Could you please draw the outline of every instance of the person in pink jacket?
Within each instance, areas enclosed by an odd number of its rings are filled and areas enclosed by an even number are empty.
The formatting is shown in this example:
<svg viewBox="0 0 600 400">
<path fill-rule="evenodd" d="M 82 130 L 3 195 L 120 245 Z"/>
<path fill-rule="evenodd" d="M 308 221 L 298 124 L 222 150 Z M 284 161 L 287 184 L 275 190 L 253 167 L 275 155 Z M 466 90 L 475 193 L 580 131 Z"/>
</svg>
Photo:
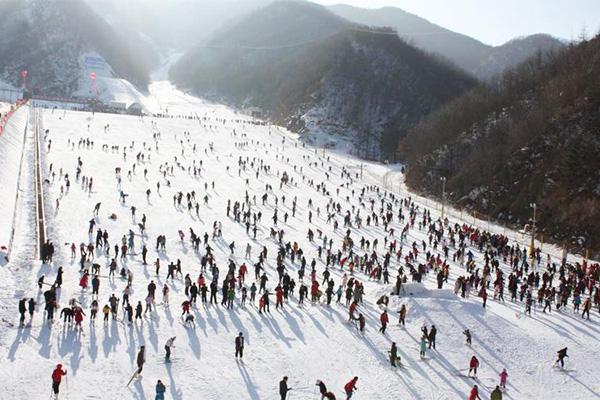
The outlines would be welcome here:
<svg viewBox="0 0 600 400">
<path fill-rule="evenodd" d="M 504 388 L 506 387 L 507 377 L 508 375 L 506 369 L 505 370 L 504 368 L 500 374 L 500 385 L 503 389 Z"/>
</svg>

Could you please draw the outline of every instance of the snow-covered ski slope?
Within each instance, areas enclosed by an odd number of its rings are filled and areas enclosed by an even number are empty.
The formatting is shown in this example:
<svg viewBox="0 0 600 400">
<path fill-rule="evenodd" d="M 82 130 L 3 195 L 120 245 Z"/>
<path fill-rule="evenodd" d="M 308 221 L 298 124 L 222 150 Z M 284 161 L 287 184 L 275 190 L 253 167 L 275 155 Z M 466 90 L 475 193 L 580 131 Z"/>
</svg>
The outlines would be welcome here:
<svg viewBox="0 0 600 400">
<path fill-rule="evenodd" d="M 28 105 L 16 111 L 7 122 L 0 136 L 0 180 L 2 188 L 2 205 L 0 208 L 0 246 L 9 249 L 12 236 L 13 220 L 17 199 L 18 187 L 18 181 L 21 162 L 25 128 L 27 119 Z M 3 115 L 10 110 L 10 105 L 5 103 L 0 103 L 0 113 Z"/>
<path fill-rule="evenodd" d="M 317 257 L 318 230 L 331 239 L 336 253 L 345 234 L 342 215 L 353 206 L 359 207 L 358 194 L 365 185 L 390 186 L 402 199 L 408 196 L 395 169 L 366 162 L 362 179 L 341 178 L 342 167 L 359 174 L 361 160 L 304 146 L 295 135 L 276 127 L 252 125 L 249 118 L 181 93 L 165 82 L 153 84 L 151 103 L 174 116 L 197 116 L 200 120 L 180 118 L 148 118 L 56 110 L 43 110 L 44 129 L 49 129 L 44 152 L 49 234 L 57 249 L 52 266 L 35 261 L 24 237 L 34 241 L 27 218 L 19 218 L 16 258 L 0 270 L 3 319 L 0 329 L 0 361 L 3 367 L 0 389 L 3 398 L 36 400 L 49 398 L 51 370 L 60 361 L 69 372 L 61 387 L 61 399 L 154 399 L 154 386 L 159 378 L 167 385 L 166 399 L 278 399 L 278 383 L 283 375 L 289 376 L 290 400 L 317 399 L 315 381 L 321 378 L 338 397 L 344 399 L 343 385 L 354 376 L 360 377 L 354 399 L 466 399 L 472 384 L 479 384 L 482 399 L 488 399 L 502 369 L 507 368 L 509 384 L 504 399 L 591 399 L 599 397 L 598 353 L 600 334 L 597 309 L 588 322 L 570 310 L 545 314 L 536 306 L 531 317 L 522 316 L 523 303 L 498 303 L 490 297 L 486 310 L 473 292 L 467 300 L 453 295 L 454 279 L 465 272 L 450 256 L 450 279 L 443 289 L 437 291 L 434 272 L 425 278 L 425 288 L 412 296 L 390 298 L 390 324 L 386 336 L 378 332 L 381 309 L 374 301 L 392 291 L 398 266 L 405 264 L 392 256 L 390 286 L 370 280 L 359 271 L 354 275 L 365 284 L 365 302 L 359 308 L 368 321 L 364 336 L 348 320 L 348 310 L 341 304 L 297 304 L 298 288 L 283 310 L 276 310 L 273 297 L 270 314 L 258 314 L 257 305 L 240 306 L 240 292 L 236 292 L 235 309 L 198 304 L 193 310 L 196 328 L 186 328 L 181 320 L 181 303 L 185 300 L 183 279 L 166 280 L 168 262 L 181 260 L 182 270 L 196 282 L 204 249 L 195 252 L 189 241 L 190 226 L 198 235 L 211 234 L 214 221 L 222 222 L 222 238 L 208 238 L 220 270 L 219 286 L 226 273 L 228 260 L 248 265 L 247 285 L 254 281 L 254 265 L 263 246 L 268 250 L 266 265 L 270 290 L 275 289 L 277 242 L 269 237 L 276 195 L 280 197 L 278 229 L 284 229 L 283 243 L 298 242 L 308 261 L 305 282 L 310 280 L 310 260 L 317 259 L 317 277 L 321 282 L 325 256 Z M 103 325 L 101 311 L 96 323 L 89 323 L 90 289 L 81 291 L 78 258 L 71 259 L 69 245 L 96 241 L 87 231 L 95 203 L 102 202 L 95 227 L 108 231 L 111 250 L 131 228 L 136 234 L 133 253 L 117 263 L 133 271 L 132 305 L 145 300 L 147 283 L 154 279 L 159 294 L 164 282 L 171 288 L 169 306 L 162 304 L 133 327 L 119 321 Z M 21 296 L 34 297 L 42 308 L 43 298 L 35 283 L 42 273 L 51 284 L 59 265 L 65 269 L 63 288 L 57 292 L 61 308 L 74 297 L 87 313 L 81 334 L 58 321 L 49 328 L 38 311 L 30 328 L 18 329 L 17 302 Z M 226 216 L 227 200 L 243 202 L 247 191 L 254 212 L 263 212 L 255 241 L 243 225 Z M 92 261 L 101 264 L 100 309 L 113 292 L 120 298 L 127 281 L 107 279 L 109 259 L 100 250 Z M 425 360 L 419 360 L 420 327 L 434 323 L 438 330 L 437 351 L 428 351 Z M 384 227 L 371 225 L 351 229 L 355 244 L 362 237 L 379 240 L 378 255 L 383 256 Z M 136 354 L 141 344 L 147 345 L 147 359 L 142 378 L 125 387 L 134 370 Z M 337 232 L 327 221 L 326 205 L 330 198 L 342 205 Z M 428 241 L 426 231 L 415 224 L 403 246 L 405 255 L 414 242 Z M 570 355 L 564 372 L 552 368 L 556 350 L 568 345 Z M 247 341 L 243 363 L 234 359 L 234 337 L 242 331 Z M 481 362 L 478 381 L 464 377 L 469 359 L 475 353 Z M 396 341 L 404 368 L 391 369 L 387 354 L 392 341 Z M 173 363 L 163 363 L 164 345 L 169 336 L 176 336 Z M 194 191 L 200 215 L 187 211 L 186 193 Z M 167 235 L 167 252 L 156 254 L 154 241 L 159 234 Z M 370 213 L 369 199 L 374 198 L 376 212 L 380 203 L 376 192 L 366 192 L 363 218 Z M 397 326 L 400 303 L 408 305 L 406 329 Z M 72 180 L 69 193 L 61 195 L 60 170 Z M 127 196 L 125 205 L 120 202 L 115 168 L 121 168 L 121 189 Z M 297 281 L 299 264 L 286 259 L 287 272 Z M 473 348 L 465 346 L 462 331 L 468 328 L 473 332 Z M 94 178 L 92 192 L 82 189 L 82 176 Z M 148 246 L 148 266 L 142 265 L 140 252 L 143 242 Z M 331 271 L 337 290 L 343 272 L 336 266 Z M 280 189 L 279 180 L 284 171 L 294 180 Z M 185 195 L 181 207 L 174 206 L 173 195 L 180 191 Z M 145 236 L 137 228 L 144 213 L 147 217 Z M 478 267 L 483 266 L 483 255 L 472 245 Z M 157 278 L 152 264 L 158 256 L 162 267 Z M 313 224 L 308 224 L 309 200 L 313 200 Z M 428 202 L 434 220 L 439 214 L 435 203 Z M 244 258 L 246 244 L 253 246 L 251 259 Z M 397 241 L 403 227 L 393 218 Z M 81 176 L 76 180 L 77 157 L 82 161 Z M 93 148 L 79 145 L 79 140 L 93 140 Z M 292 216 L 291 205 L 297 196 L 297 216 Z M 312 243 L 306 238 L 310 227 L 317 239 Z M 193 177 L 193 164 L 202 167 L 199 176 Z M 268 172 L 255 173 L 259 165 L 271 167 Z M 316 185 L 323 183 L 328 194 L 317 192 Z M 14 193 L 2 193 L 2 200 L 14 197 Z M 228 246 L 234 240 L 236 247 L 232 256 Z M 134 168 L 137 153 L 145 156 Z M 135 220 L 131 215 L 131 205 L 137 207 Z M 184 241 L 179 241 L 178 230 L 185 232 Z M 239 160 L 246 161 L 245 170 L 240 170 Z M 268 192 L 266 205 L 260 200 Z M 555 262 L 560 253 L 553 248 Z"/>
</svg>

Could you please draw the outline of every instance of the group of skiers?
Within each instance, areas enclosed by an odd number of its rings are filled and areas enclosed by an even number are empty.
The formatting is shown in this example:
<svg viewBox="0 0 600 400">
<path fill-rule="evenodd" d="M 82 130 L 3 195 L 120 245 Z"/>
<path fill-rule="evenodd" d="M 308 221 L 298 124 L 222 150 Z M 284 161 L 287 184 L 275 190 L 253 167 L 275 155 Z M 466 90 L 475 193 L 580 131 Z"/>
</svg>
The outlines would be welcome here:
<svg viewBox="0 0 600 400">
<path fill-rule="evenodd" d="M 113 293 L 101 309 L 106 323 L 118 319 L 119 306 L 123 308 L 123 321 L 134 324 L 148 313 L 155 313 L 157 298 L 161 293 L 163 306 L 168 307 L 173 280 L 183 280 L 184 288 L 181 318 L 191 328 L 198 302 L 206 307 L 219 304 L 228 309 L 258 302 L 258 313 L 270 314 L 270 297 L 274 295 L 276 308 L 288 307 L 294 299 L 299 307 L 306 301 L 327 306 L 334 304 L 348 308 L 349 319 L 364 334 L 367 322 L 360 307 L 365 303 L 365 282 L 371 281 L 389 285 L 393 295 L 402 295 L 402 285 L 410 281 L 422 282 L 431 275 L 440 290 L 453 278 L 451 263 L 464 269 L 455 279 L 454 292 L 465 298 L 476 292 L 486 307 L 490 285 L 498 302 L 504 300 L 505 281 L 513 301 L 525 301 L 530 313 L 534 295 L 548 304 L 553 302 L 564 307 L 571 297 L 577 311 L 581 297 L 588 296 L 583 302 L 583 316 L 588 316 L 592 304 L 600 306 L 598 284 L 600 266 L 588 262 L 572 265 L 562 262 L 558 267 L 548 259 L 545 273 L 532 268 L 542 266 L 540 249 L 531 254 L 518 244 L 510 244 L 505 236 L 491 233 L 472 226 L 433 218 L 430 212 L 408 197 L 404 198 L 375 186 L 357 185 L 358 174 L 343 166 L 338 168 L 329 157 L 303 156 L 304 165 L 291 165 L 287 155 L 277 155 L 275 159 L 286 167 L 279 171 L 259 156 L 238 156 L 233 166 L 226 165 L 226 174 L 234 167 L 246 190 L 239 199 L 229 199 L 222 215 L 248 236 L 242 261 L 235 255 L 240 243 L 223 241 L 228 235 L 221 221 L 213 221 L 211 233 L 200 234 L 191 227 L 156 235 L 154 271 L 159 278 L 162 256 L 167 253 L 167 238 L 175 237 L 182 246 L 188 241 L 199 260 L 199 267 L 185 265 L 178 259 L 169 263 L 162 289 L 150 280 L 145 297 L 136 302 L 131 298 L 134 281 L 132 258 L 147 266 L 148 247 L 135 242 L 139 236 L 146 237 L 147 218 L 145 212 L 138 221 L 136 205 L 128 205 L 132 228 L 124 235 L 115 235 L 107 225 L 98 226 L 101 202 L 96 203 L 86 230 L 90 241 L 79 245 L 80 286 L 85 293 L 91 285 L 90 319 L 94 320 L 99 308 L 101 269 L 100 257 L 104 256 L 109 279 L 114 279 L 117 269 L 125 285 L 120 299 Z M 174 188 L 171 182 L 180 170 L 199 180 L 208 171 L 201 159 L 196 159 L 196 146 L 191 147 L 190 134 L 176 140 L 189 155 L 160 165 L 156 190 L 166 187 L 173 191 L 173 206 L 178 210 L 187 210 L 191 218 L 200 218 L 215 193 L 215 182 L 205 182 L 203 196 L 194 189 Z M 126 184 L 137 178 L 136 167 L 144 169 L 143 178 L 148 179 L 148 161 L 157 149 L 161 136 L 154 134 L 155 145 L 134 143 L 123 148 L 123 163 L 134 147 L 140 149 L 124 180 L 119 166 L 115 169 L 118 197 L 123 204 L 127 202 Z M 55 281 L 44 294 L 47 319 L 52 321 L 57 305 L 56 292 L 64 280 L 61 266 Z M 66 325 L 73 319 L 79 330 L 85 313 L 81 304 L 74 302 L 60 311 Z M 423 327 L 419 350 L 422 358 L 429 349 L 436 350 L 437 327 Z M 387 335 L 390 315 L 388 295 L 376 302 L 383 308 L 379 318 L 381 334 Z M 305 238 L 290 236 L 289 225 L 303 219 L 310 224 Z M 289 197 L 289 189 L 299 190 L 301 186 L 312 195 L 301 212 L 297 196 Z M 28 310 L 32 319 L 36 301 L 21 299 L 19 309 L 22 325 Z M 264 232 L 271 233 L 257 238 L 273 244 L 274 252 L 264 245 L 253 258 L 251 241 Z M 263 178 L 277 181 L 279 192 L 268 183 L 252 195 L 250 182 L 255 183 Z M 244 337 L 241 331 L 235 340 L 235 358 L 243 359 Z M 389 352 L 391 366 L 400 365 L 397 346 L 394 341 Z M 304 173 L 310 168 L 323 171 L 323 182 L 316 182 Z M 356 376 L 344 387 L 348 400 L 356 389 Z M 402 303 L 399 313 L 399 325 L 405 326 L 408 308 Z M 476 375 L 479 362 L 474 355 L 469 364 L 469 375 Z M 284 400 L 289 390 L 286 377 L 280 383 L 280 394 Z M 164 345 L 168 361 L 175 337 L 170 337 Z M 83 166 L 82 159 L 78 158 L 75 179 L 80 182 Z M 428 240 L 410 240 L 415 231 L 426 234 Z M 335 395 L 318 386 L 323 398 L 335 400 Z M 45 250 L 45 261 L 52 262 L 53 247 Z M 70 256 L 77 259 L 77 247 L 73 241 Z M 466 343 L 471 344 L 471 331 L 465 329 Z M 60 178 L 69 183 L 69 175 L 61 170 Z M 112 247 L 108 241 L 113 236 L 121 239 Z M 228 259 L 222 274 L 219 265 L 221 259 Z M 215 157 L 212 144 L 204 155 Z M 148 188 L 145 210 L 151 208 Z M 165 385 L 157 383 L 157 400 L 160 385 L 164 397 Z M 269 253 L 277 266 L 270 269 Z M 138 376 L 143 367 L 138 353 Z M 236 147 L 243 151 L 249 146 L 245 143 Z M 340 182 L 331 182 L 337 172 Z M 502 268 L 500 262 L 509 266 L 509 272 Z M 84 188 L 91 193 L 91 181 Z M 263 218 L 267 212 L 272 212 L 271 218 Z M 225 248 L 220 255 L 214 248 Z M 475 385 L 475 399 L 479 396 Z"/>
</svg>

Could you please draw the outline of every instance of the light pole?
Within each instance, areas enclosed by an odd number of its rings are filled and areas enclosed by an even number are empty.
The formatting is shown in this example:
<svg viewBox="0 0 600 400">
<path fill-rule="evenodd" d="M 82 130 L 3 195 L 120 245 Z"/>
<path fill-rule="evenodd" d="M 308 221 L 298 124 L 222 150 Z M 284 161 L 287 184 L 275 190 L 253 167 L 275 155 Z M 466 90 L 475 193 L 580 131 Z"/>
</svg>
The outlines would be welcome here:
<svg viewBox="0 0 600 400">
<path fill-rule="evenodd" d="M 536 210 L 537 206 L 536 203 L 530 203 L 530 207 L 533 208 L 533 218 L 531 232 L 530 254 L 530 256 L 532 260 L 534 259 L 535 241 L 536 220 Z"/>
<path fill-rule="evenodd" d="M 441 215 L 442 225 L 444 220 L 445 202 L 445 191 L 446 177 L 441 177 L 440 179 L 442 183 L 442 202 Z"/>
</svg>

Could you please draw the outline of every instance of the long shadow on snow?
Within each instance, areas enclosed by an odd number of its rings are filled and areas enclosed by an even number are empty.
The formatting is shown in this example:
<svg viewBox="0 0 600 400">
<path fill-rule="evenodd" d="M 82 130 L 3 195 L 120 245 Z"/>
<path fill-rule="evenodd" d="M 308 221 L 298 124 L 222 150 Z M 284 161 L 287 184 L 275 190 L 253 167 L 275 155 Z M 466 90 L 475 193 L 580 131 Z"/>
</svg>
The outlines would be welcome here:
<svg viewBox="0 0 600 400">
<path fill-rule="evenodd" d="M 253 382 L 244 365 L 242 362 L 237 362 L 238 369 L 246 386 L 251 400 L 260 400 L 260 398 L 257 392 L 256 393 L 255 385 Z"/>
<path fill-rule="evenodd" d="M 173 378 L 172 368 L 172 364 L 170 363 L 166 363 L 165 366 L 169 379 L 169 384 L 168 386 L 170 389 L 171 398 L 174 400 L 180 400 L 183 398 L 181 389 L 177 388 L 177 386 L 176 382 Z"/>
<path fill-rule="evenodd" d="M 146 398 L 143 386 L 140 380 L 141 379 L 135 379 L 135 381 L 133 385 L 135 390 L 133 394 L 135 399 L 145 400 Z"/>
<path fill-rule="evenodd" d="M 376 348 L 369 338 L 364 337 L 366 336 L 358 335 L 361 340 L 374 355 L 376 359 L 380 360 L 384 365 L 389 363 L 389 361 L 385 355 L 385 353 Z M 341 326 L 344 326 L 351 334 L 355 335 L 357 334 L 355 326 L 352 324 L 348 324 L 348 322 L 337 310 L 333 310 L 333 312 L 339 321 Z M 417 399 L 421 398 L 415 388 L 400 375 L 402 374 L 397 374 L 401 379 L 410 392 L 413 398 Z M 427 380 L 430 380 L 424 370 L 415 364 L 411 364 L 413 369 L 421 375 Z M 407 360 L 406 354 L 400 349 L 399 349 L 405 360 Z M 459 392 L 455 388 L 455 391 Z M 462 393 L 460 393 L 461 397 Z"/>
</svg>

